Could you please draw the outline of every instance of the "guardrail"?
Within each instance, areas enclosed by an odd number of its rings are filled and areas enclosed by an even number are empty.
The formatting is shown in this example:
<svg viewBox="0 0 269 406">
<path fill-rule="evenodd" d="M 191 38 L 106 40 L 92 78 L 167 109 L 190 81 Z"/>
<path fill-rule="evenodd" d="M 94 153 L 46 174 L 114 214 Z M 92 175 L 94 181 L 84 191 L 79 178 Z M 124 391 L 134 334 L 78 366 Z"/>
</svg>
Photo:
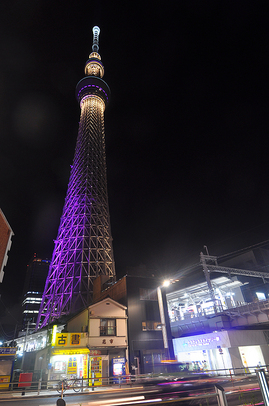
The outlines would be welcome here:
<svg viewBox="0 0 269 406">
<path fill-rule="evenodd" d="M 131 386 L 141 382 L 146 379 L 162 376 L 178 376 L 188 372 L 194 373 L 199 372 L 203 372 L 212 376 L 229 378 L 231 382 L 236 378 L 243 376 L 256 375 L 256 369 L 264 369 L 266 373 L 269 373 L 269 365 L 263 365 L 259 366 L 256 366 L 240 368 L 226 368 L 215 370 L 193 371 L 183 371 L 179 373 L 151 373 L 147 374 L 118 376 L 118 377 L 113 376 L 105 377 L 106 376 L 98 377 L 80 378 L 82 390 L 86 388 L 93 390 L 98 387 L 104 387 L 117 385 L 120 387 L 123 385 L 127 384 Z M 10 382 L 0 382 L 0 389 L 8 386 L 10 390 L 21 390 L 21 388 L 25 388 L 25 390 L 58 389 L 56 388 L 60 381 L 59 379 L 55 380 L 43 380 L 41 379 L 24 382 L 19 382 L 19 378 L 17 375 L 17 379 Z M 73 380 L 66 376 L 65 377 L 69 382 Z M 36 372 L 35 377 L 39 376 Z"/>
<path fill-rule="evenodd" d="M 219 385 L 215 385 L 215 391 L 210 393 L 201 394 L 200 392 L 198 396 L 186 397 L 174 398 L 169 400 L 167 397 L 168 393 L 165 393 L 166 397 L 162 401 L 158 400 L 157 404 L 177 404 L 180 402 L 190 401 L 190 399 L 198 398 L 199 400 L 206 399 L 208 405 L 208 400 L 212 398 L 218 398 L 218 406 L 228 406 L 226 397 L 224 389 Z M 25 395 L 28 390 L 33 396 L 40 395 L 41 391 L 41 385 L 46 382 L 40 379 L 34 382 L 30 381 L 21 383 L 27 385 L 24 387 L 20 387 L 12 392 L 20 392 L 20 395 Z M 58 391 L 59 400 L 57 400 L 57 405 L 64 405 L 66 404 L 63 398 L 65 390 L 63 385 L 61 391 L 59 391 L 58 381 L 48 381 L 46 391 L 47 392 L 54 396 Z M 91 389 L 87 384 L 92 384 L 92 379 L 87 379 L 81 378 L 80 394 L 83 393 L 86 388 Z M 131 387 L 133 385 L 124 379 L 120 379 L 116 386 L 120 387 L 125 386 Z M 108 380 L 107 385 L 101 385 L 108 388 L 115 385 L 108 382 L 112 380 L 111 376 L 106 378 L 102 378 Z M 138 385 L 133 388 L 134 389 L 136 394 L 137 394 Z M 155 404 L 154 399 L 152 399 L 150 404 Z M 72 390 L 72 386 L 67 388 Z M 92 390 L 97 387 L 92 386 Z M 185 396 L 188 391 L 184 391 Z M 138 402 L 143 405 L 143 401 Z M 165 394 L 159 395 L 156 396 L 162 396 Z M 141 393 L 146 393 L 147 395 L 147 391 Z M 195 388 L 192 392 L 195 392 Z M 30 386 L 26 386 L 29 384 Z M 146 399 L 145 402 L 146 405 Z"/>
<path fill-rule="evenodd" d="M 156 374 L 151 374 L 147 375 L 130 375 L 118 377 L 84 378 L 79 379 L 80 384 L 74 389 L 74 384 L 77 379 L 69 380 L 68 386 L 65 388 L 63 384 L 60 388 L 58 380 L 53 380 L 45 381 L 40 378 L 38 381 L 18 382 L 9 382 L 9 392 L 19 392 L 23 395 L 27 392 L 31 392 L 35 395 L 46 394 L 54 395 L 58 393 L 62 398 L 64 390 L 71 392 L 75 389 L 75 392 L 83 393 L 85 391 L 92 391 L 103 388 L 109 389 L 112 387 L 125 387 L 132 388 L 133 385 L 137 389 L 138 386 L 143 384 L 142 379 L 147 379 L 156 377 Z M 269 389 L 267 379 L 268 374 L 266 369 L 262 368 L 256 368 L 254 376 L 257 377 L 260 389 L 265 405 L 269 406 Z M 205 398 L 218 397 L 218 404 L 221 406 L 227 406 L 227 401 L 225 391 L 219 384 L 215 384 L 216 393 L 208 393 L 204 395 L 199 394 L 198 398 Z M 6 385 L 8 384 L 4 382 L 0 384 L 1 385 Z M 182 402 L 183 398 L 177 400 Z"/>
</svg>

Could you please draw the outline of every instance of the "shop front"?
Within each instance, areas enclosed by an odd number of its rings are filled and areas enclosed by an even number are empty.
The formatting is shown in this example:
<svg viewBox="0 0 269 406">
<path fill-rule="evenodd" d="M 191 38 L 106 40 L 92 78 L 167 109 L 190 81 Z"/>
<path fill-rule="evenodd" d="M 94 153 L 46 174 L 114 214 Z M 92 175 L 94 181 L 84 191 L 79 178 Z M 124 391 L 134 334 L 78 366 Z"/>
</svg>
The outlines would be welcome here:
<svg viewBox="0 0 269 406">
<path fill-rule="evenodd" d="M 258 366 L 268 364 L 269 360 L 269 351 L 265 336 L 262 331 L 232 331 L 223 331 L 206 334 L 173 339 L 175 355 L 178 361 L 186 363 L 190 371 L 218 371 L 218 374 L 225 374 L 228 370 L 233 369 L 234 373 L 251 372 Z"/>
<path fill-rule="evenodd" d="M 49 370 L 48 380 L 58 382 L 63 379 L 84 379 L 88 381 L 89 386 L 97 386 L 107 383 L 112 363 L 112 358 L 118 358 L 125 354 L 125 350 L 117 349 L 114 347 L 93 348 L 88 345 L 90 341 L 86 333 L 57 333 L 54 337 L 50 355 Z M 102 338 L 102 342 L 105 345 L 106 340 Z M 114 342 L 113 339 L 109 339 L 112 341 L 111 346 Z"/>
<path fill-rule="evenodd" d="M 50 363 L 50 374 L 49 378 L 53 380 L 59 380 L 66 376 L 74 378 L 79 378 L 83 377 L 87 378 L 87 374 L 88 370 L 87 366 L 88 364 L 88 350 L 81 349 L 77 351 L 72 349 L 67 349 L 61 350 L 57 350 L 52 351 Z"/>
<path fill-rule="evenodd" d="M 49 374 L 48 379 L 51 381 L 58 381 L 64 378 L 71 379 L 81 378 L 88 379 L 94 377 L 94 381 L 95 385 L 102 384 L 101 379 L 95 379 L 106 375 L 103 368 L 107 363 L 107 355 L 102 355 L 102 351 L 95 349 L 91 349 L 87 348 L 85 340 L 85 333 L 57 333 L 55 336 L 51 352 L 49 367 Z"/>
<path fill-rule="evenodd" d="M 101 355 L 101 351 L 97 350 L 89 350 L 88 348 L 74 349 L 67 348 L 65 349 L 56 349 L 52 350 L 50 361 L 49 370 L 49 380 L 53 380 L 58 381 L 64 378 L 72 379 L 81 378 L 87 379 L 94 377 L 95 385 L 101 385 L 102 383 L 100 378 L 102 377 L 102 368 L 105 363 L 107 356 Z M 91 380 L 90 383 L 91 386 Z"/>
<path fill-rule="evenodd" d="M 8 389 L 9 387 L 9 383 L 11 380 L 15 358 L 17 348 L 13 347 L 1 347 L 0 350 L 0 390 Z"/>
</svg>

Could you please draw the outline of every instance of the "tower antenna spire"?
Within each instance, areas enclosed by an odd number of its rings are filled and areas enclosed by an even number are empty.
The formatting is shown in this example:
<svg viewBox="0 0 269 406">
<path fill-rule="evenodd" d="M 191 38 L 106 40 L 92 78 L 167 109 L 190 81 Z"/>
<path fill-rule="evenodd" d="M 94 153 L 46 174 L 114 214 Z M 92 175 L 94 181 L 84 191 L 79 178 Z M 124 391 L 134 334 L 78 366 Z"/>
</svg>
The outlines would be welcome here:
<svg viewBox="0 0 269 406">
<path fill-rule="evenodd" d="M 98 53 L 99 49 L 99 40 L 100 28 L 98 26 L 94 26 L 92 32 L 93 30 L 93 40 L 92 51 Z"/>
</svg>

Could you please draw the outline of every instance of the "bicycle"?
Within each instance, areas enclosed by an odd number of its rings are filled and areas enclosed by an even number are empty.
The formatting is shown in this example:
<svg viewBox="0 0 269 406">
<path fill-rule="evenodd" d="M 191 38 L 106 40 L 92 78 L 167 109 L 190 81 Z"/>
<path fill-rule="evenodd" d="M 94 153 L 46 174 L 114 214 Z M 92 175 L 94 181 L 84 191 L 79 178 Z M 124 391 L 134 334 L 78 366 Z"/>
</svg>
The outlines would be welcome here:
<svg viewBox="0 0 269 406">
<path fill-rule="evenodd" d="M 65 378 L 58 382 L 57 386 L 56 390 L 57 388 L 58 393 L 64 392 L 68 389 L 72 389 L 76 392 L 79 392 L 81 389 L 81 380 L 77 378 L 73 379 L 67 379 Z"/>
</svg>

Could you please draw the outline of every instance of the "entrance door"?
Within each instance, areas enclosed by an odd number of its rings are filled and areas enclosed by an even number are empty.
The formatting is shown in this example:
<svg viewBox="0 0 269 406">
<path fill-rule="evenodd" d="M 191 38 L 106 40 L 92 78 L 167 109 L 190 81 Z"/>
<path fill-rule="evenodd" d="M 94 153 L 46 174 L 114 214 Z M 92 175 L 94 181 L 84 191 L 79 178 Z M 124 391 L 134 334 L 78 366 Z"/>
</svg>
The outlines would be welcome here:
<svg viewBox="0 0 269 406">
<path fill-rule="evenodd" d="M 261 365 L 265 365 L 265 363 L 263 355 L 260 346 L 256 345 L 258 346 L 248 346 L 238 347 L 239 349 L 240 354 L 242 362 L 247 373 L 248 372 L 254 372 L 254 369 Z"/>
</svg>

